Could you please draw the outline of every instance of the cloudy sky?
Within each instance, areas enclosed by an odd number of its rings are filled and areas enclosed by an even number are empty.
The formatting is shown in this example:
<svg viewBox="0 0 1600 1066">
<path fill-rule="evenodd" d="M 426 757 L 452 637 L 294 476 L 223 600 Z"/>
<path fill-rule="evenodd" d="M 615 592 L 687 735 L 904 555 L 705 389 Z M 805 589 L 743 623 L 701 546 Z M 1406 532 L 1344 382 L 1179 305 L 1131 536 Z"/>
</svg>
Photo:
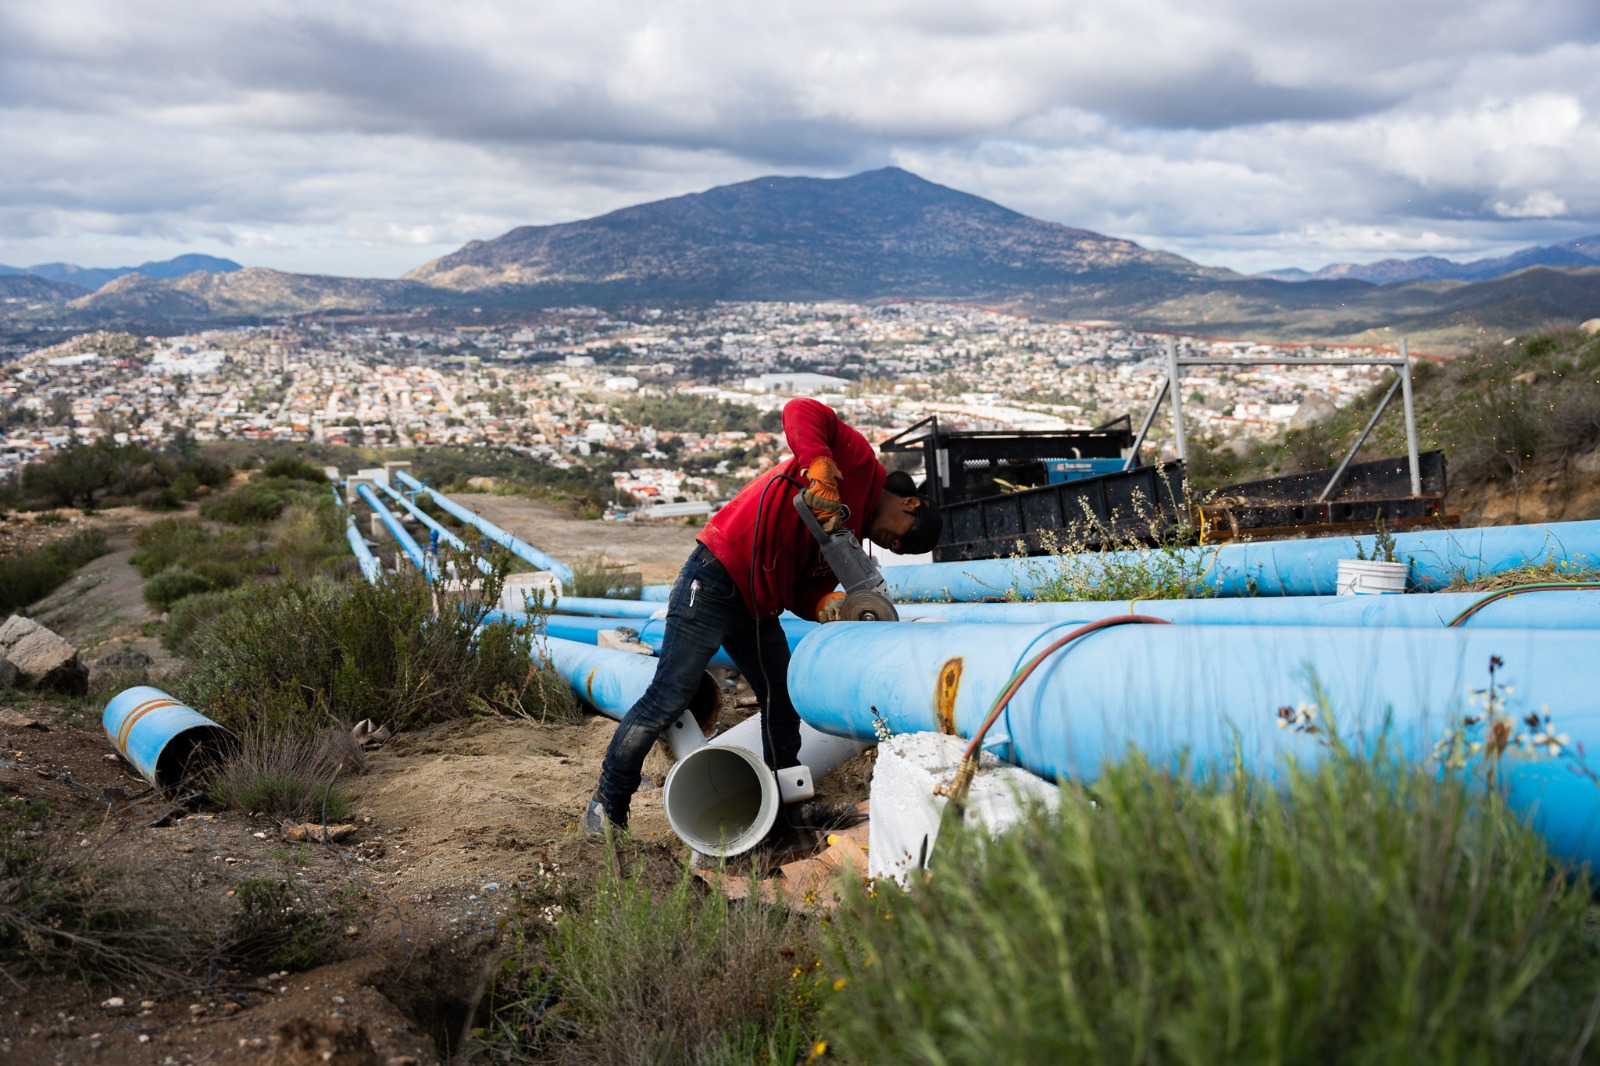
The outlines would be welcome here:
<svg viewBox="0 0 1600 1066">
<path fill-rule="evenodd" d="M 0 264 L 126 265 L 194 250 L 292 271 L 391 277 L 471 240 L 769 174 L 840 176 L 890 164 L 1034 215 L 1246 271 L 1425 254 L 1464 259 L 1600 231 L 1600 2 L 1584 0 L 807 0 L 155 0 L 0 0 Z"/>
</svg>

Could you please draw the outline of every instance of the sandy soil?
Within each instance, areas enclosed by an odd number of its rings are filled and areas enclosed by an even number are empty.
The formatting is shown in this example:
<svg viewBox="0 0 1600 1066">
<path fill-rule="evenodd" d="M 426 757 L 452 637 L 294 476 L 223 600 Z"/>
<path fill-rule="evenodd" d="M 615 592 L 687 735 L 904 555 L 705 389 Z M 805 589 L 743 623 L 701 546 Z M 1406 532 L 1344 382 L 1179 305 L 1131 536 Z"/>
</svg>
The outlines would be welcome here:
<svg viewBox="0 0 1600 1066">
<path fill-rule="evenodd" d="M 568 563 L 587 552 L 603 552 L 617 562 L 639 569 L 647 583 L 671 582 L 693 549 L 699 529 L 685 525 L 584 520 L 521 497 L 473 493 L 453 493 L 450 499 L 501 526 L 534 546 Z"/>
</svg>

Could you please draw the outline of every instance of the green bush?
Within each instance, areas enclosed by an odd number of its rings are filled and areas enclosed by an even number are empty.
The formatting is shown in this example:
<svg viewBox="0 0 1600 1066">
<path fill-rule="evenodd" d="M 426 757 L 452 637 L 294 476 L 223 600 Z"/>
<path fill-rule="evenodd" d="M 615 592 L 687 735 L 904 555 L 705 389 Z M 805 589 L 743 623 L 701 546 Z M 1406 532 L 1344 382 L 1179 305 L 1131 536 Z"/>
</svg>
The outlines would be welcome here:
<svg viewBox="0 0 1600 1066">
<path fill-rule="evenodd" d="M 130 559 L 143 577 L 148 578 L 205 552 L 217 539 L 203 525 L 193 519 L 165 518 L 150 524 L 139 531 L 135 538 L 137 550 Z"/>
<path fill-rule="evenodd" d="M 64 582 L 86 563 L 104 554 L 107 550 L 105 535 L 97 529 L 87 529 L 35 550 L 15 556 L 0 558 L 0 616 L 39 601 Z"/>
<path fill-rule="evenodd" d="M 236 525 L 249 525 L 266 523 L 278 517 L 289 504 L 291 497 L 275 484 L 263 481 L 253 480 L 222 496 L 206 500 L 200 507 L 202 516 L 218 521 Z"/>
<path fill-rule="evenodd" d="M 1194 783 L 1135 760 L 1108 771 L 1089 794 L 1065 789 L 1058 814 L 1039 814 L 997 840 L 942 835 L 929 874 L 906 894 L 886 886 L 854 890 L 835 918 L 834 963 L 841 995 L 827 1003 L 824 1029 L 841 1060 L 864 1062 L 1574 1062 L 1591 1060 L 1600 973 L 1587 877 L 1557 872 L 1542 840 L 1482 786 L 1393 763 L 1332 754 L 1313 767 L 1290 767 L 1278 788 L 1242 777 Z"/>
<path fill-rule="evenodd" d="M 176 601 L 168 608 L 168 618 L 159 632 L 163 647 L 177 655 L 187 657 L 195 652 L 193 641 L 197 631 L 235 601 L 236 593 L 230 591 L 208 592 L 190 595 Z"/>
<path fill-rule="evenodd" d="M 534 920 L 534 936 L 524 927 L 519 950 L 506 960 L 489 996 L 487 1022 L 477 1048 L 495 1062 L 648 1062 L 659 1065 L 740 1062 L 794 1063 L 805 1042 L 802 1023 L 811 999 L 814 955 L 804 928 L 793 913 L 753 898 L 735 903 L 719 892 L 702 893 L 688 868 L 669 889 L 652 891 L 641 873 L 625 879 L 604 873 L 590 902 L 582 911 L 547 906 Z M 556 927 L 546 955 L 536 951 L 540 924 L 555 914 Z"/>
<path fill-rule="evenodd" d="M 159 506 L 166 506 L 174 499 L 193 499 L 202 484 L 213 488 L 227 482 L 232 470 L 224 464 L 188 453 L 180 448 L 159 453 L 134 444 L 120 445 L 107 436 L 89 444 L 75 443 L 56 451 L 44 460 L 24 465 L 20 474 L 18 492 L 34 507 L 74 506 L 89 507 L 103 499 L 147 499 Z"/>
<path fill-rule="evenodd" d="M 157 575 L 146 583 L 143 593 L 145 601 L 156 611 L 167 611 L 173 604 L 186 597 L 213 590 L 206 577 L 181 567 L 174 567 Z"/>
<path fill-rule="evenodd" d="M 553 682 L 532 656 L 532 632 L 500 623 L 477 627 L 481 604 L 498 597 L 497 586 L 483 591 L 483 598 L 435 590 L 417 571 L 403 571 L 374 586 L 358 580 L 336 583 L 320 577 L 287 579 L 246 588 L 191 638 L 195 660 L 176 693 L 237 731 L 271 717 L 288 728 L 310 731 L 369 718 L 404 729 L 487 710 L 542 717 L 575 717 L 576 705 L 565 686 Z"/>
<path fill-rule="evenodd" d="M 308 482 L 317 486 L 325 486 L 329 481 L 321 468 L 303 459 L 296 457 L 286 456 L 270 460 L 262 468 L 262 475 L 267 478 L 278 478 Z"/>
</svg>

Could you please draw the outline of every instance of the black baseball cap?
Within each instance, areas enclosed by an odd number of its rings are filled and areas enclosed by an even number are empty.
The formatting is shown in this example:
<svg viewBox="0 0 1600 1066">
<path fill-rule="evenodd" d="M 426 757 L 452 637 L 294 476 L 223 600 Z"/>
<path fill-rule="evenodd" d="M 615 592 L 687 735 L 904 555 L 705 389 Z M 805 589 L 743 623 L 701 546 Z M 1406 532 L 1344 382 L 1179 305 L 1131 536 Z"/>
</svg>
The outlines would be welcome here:
<svg viewBox="0 0 1600 1066">
<path fill-rule="evenodd" d="M 918 502 L 912 527 L 901 539 L 898 554 L 915 555 L 930 552 L 938 542 L 942 529 L 942 516 L 934 501 L 919 490 L 911 476 L 903 471 L 895 471 L 886 477 L 884 490 L 898 496 L 916 498 Z"/>
</svg>

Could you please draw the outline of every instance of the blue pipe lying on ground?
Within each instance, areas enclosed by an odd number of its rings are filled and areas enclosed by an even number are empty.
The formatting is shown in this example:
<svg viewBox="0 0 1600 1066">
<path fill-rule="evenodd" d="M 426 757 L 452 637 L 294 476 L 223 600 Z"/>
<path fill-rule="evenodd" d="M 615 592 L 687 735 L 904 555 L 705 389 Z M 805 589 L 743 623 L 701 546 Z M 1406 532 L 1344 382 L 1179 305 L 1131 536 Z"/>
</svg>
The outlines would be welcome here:
<svg viewBox="0 0 1600 1066">
<path fill-rule="evenodd" d="M 432 577 L 434 570 L 432 562 L 391 511 L 379 501 L 370 484 L 360 484 L 357 489 L 357 493 L 372 509 L 379 517 L 383 524 L 416 567 Z"/>
<path fill-rule="evenodd" d="M 161 690 L 148 686 L 136 686 L 120 692 L 109 701 L 103 713 L 102 724 L 115 749 L 151 784 L 160 789 L 176 786 L 221 754 L 235 739 L 228 730 Z"/>
<path fill-rule="evenodd" d="M 665 619 L 614 618 L 550 615 L 542 621 L 542 629 L 552 637 L 596 645 L 600 631 L 624 628 L 634 630 L 642 641 L 658 656 L 662 650 Z M 518 625 L 539 625 L 539 616 L 513 611 L 490 611 L 484 617 L 484 621 L 503 621 Z M 791 651 L 806 634 L 817 627 L 817 623 L 785 618 L 783 625 Z M 725 650 L 720 649 L 710 662 L 715 665 L 738 669 Z"/>
<path fill-rule="evenodd" d="M 429 488 L 410 475 L 398 470 L 392 475 L 409 489 L 425 493 L 444 510 L 484 533 L 490 541 L 504 546 L 514 554 L 540 569 L 551 571 L 564 585 L 572 583 L 573 573 L 571 568 L 484 518 L 457 504 L 448 497 Z"/>
<path fill-rule="evenodd" d="M 1476 592 L 1405 595 L 1301 597 L 1027 603 L 937 603 L 900 605 L 901 619 L 937 618 L 955 622 L 1039 623 L 1068 621 L 1085 622 L 1116 615 L 1145 614 L 1184 624 L 1437 627 L 1445 625 L 1490 594 Z M 1600 629 L 1600 590 L 1524 592 L 1493 600 L 1462 623 L 1465 628 Z"/>
<path fill-rule="evenodd" d="M 552 609 L 556 614 L 595 615 L 614 617 L 648 618 L 666 609 L 664 602 L 615 599 L 599 597 L 579 597 L 563 595 L 556 599 Z"/>
<path fill-rule="evenodd" d="M 1313 762 L 1326 752 L 1321 739 L 1278 723 L 1332 726 L 1352 750 L 1371 750 L 1383 734 L 1391 752 L 1420 766 L 1433 756 L 1435 743 L 1461 728 L 1472 741 L 1484 725 L 1464 726 L 1463 715 L 1482 712 L 1480 693 L 1489 687 L 1491 656 L 1500 659 L 1495 688 L 1516 734 L 1532 735 L 1522 716 L 1548 712 L 1566 754 L 1508 754 L 1497 772 L 1511 805 L 1528 816 L 1561 856 L 1584 861 L 1600 861 L 1600 787 L 1576 770 L 1580 746 L 1600 752 L 1600 661 L 1593 632 L 1497 629 L 1214 626 L 1127 625 L 1086 635 L 1047 658 L 1018 691 L 988 737 L 996 753 L 1047 779 L 1093 782 L 1106 764 L 1138 749 L 1159 765 L 1184 766 L 1194 774 L 1240 767 L 1270 777 L 1281 772 L 1288 757 Z M 878 622 L 823 625 L 800 642 L 790 665 L 791 693 L 802 719 L 823 732 L 865 740 L 877 735 L 875 715 L 894 733 L 936 731 L 971 737 L 1019 666 L 1074 627 L 995 623 L 932 625 Z M 805 683 L 821 675 L 831 679 L 827 687 Z"/>
<path fill-rule="evenodd" d="M 348 516 L 346 522 L 346 538 L 358 560 L 363 575 L 369 583 L 375 584 L 382 578 L 382 567 L 369 548 L 360 533 L 353 516 Z"/>
<path fill-rule="evenodd" d="M 1470 578 L 1563 559 L 1584 559 L 1590 566 L 1600 564 L 1600 521 L 1578 522 L 1401 533 L 1394 536 L 1396 560 L 1410 562 L 1410 588 L 1421 591 L 1442 589 L 1457 577 Z M 1179 549 L 1173 555 L 1220 596 L 1286 596 L 1329 595 L 1335 593 L 1338 561 L 1356 558 L 1357 546 L 1369 559 L 1374 551 L 1373 536 L 1237 544 Z M 1110 567 L 1160 565 L 1165 552 L 1143 551 L 1098 553 L 1066 557 L 1037 557 L 883 567 L 894 601 L 973 601 L 1006 597 L 1028 599 L 1061 572 L 1061 558 L 1071 559 L 1075 574 L 1091 581 L 1098 570 Z"/>
<path fill-rule="evenodd" d="M 654 677 L 657 659 L 546 636 L 535 645 L 535 658 L 542 657 L 564 679 L 575 696 L 588 706 L 615 720 L 620 720 L 642 695 Z M 704 674 L 690 706 L 664 734 L 677 758 L 704 745 L 706 736 L 714 731 L 723 706 L 723 693 L 711 674 Z"/>
</svg>

